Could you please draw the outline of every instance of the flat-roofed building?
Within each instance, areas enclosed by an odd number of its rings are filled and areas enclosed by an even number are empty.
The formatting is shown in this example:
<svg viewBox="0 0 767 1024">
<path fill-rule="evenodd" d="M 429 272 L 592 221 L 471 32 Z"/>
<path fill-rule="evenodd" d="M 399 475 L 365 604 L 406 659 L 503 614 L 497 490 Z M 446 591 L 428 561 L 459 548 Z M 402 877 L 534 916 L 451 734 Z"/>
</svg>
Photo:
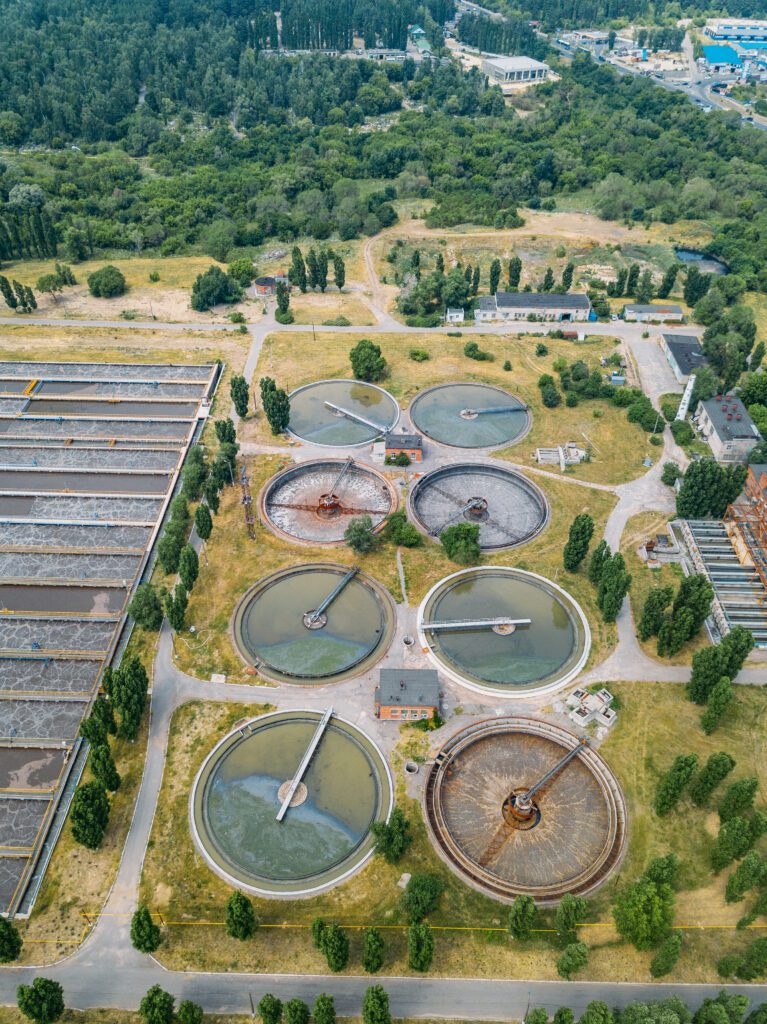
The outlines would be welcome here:
<svg viewBox="0 0 767 1024">
<path fill-rule="evenodd" d="M 475 320 L 479 323 L 496 321 L 519 320 L 537 317 L 544 320 L 567 321 L 584 321 L 588 319 L 591 309 L 588 297 L 583 293 L 498 292 L 494 295 L 481 297 L 475 313 Z"/>
<path fill-rule="evenodd" d="M 687 383 L 689 376 L 708 364 L 697 337 L 690 335 L 676 335 L 663 333 L 661 337 L 661 346 L 674 375 L 678 382 L 683 385 Z"/>
<path fill-rule="evenodd" d="M 538 82 L 546 80 L 550 72 L 549 66 L 545 63 L 526 56 L 490 57 L 482 61 L 482 70 L 493 81 L 501 85 L 508 84 Z"/>
<path fill-rule="evenodd" d="M 720 462 L 745 462 L 751 451 L 761 439 L 761 435 L 742 401 L 730 394 L 699 401 L 693 419 L 703 438 L 709 445 L 716 460 Z"/>
<path fill-rule="evenodd" d="M 404 721 L 427 720 L 433 718 L 439 711 L 439 680 L 437 671 L 430 669 L 380 669 L 379 684 L 375 689 L 374 704 L 376 717 L 386 720 Z"/>
<path fill-rule="evenodd" d="M 673 304 L 628 304 L 624 306 L 623 315 L 626 322 L 683 322 L 684 314 L 680 306 Z"/>
<path fill-rule="evenodd" d="M 704 31 L 711 39 L 733 41 L 748 41 L 767 42 L 767 20 L 740 18 L 727 18 L 709 21 L 705 27 Z"/>
</svg>

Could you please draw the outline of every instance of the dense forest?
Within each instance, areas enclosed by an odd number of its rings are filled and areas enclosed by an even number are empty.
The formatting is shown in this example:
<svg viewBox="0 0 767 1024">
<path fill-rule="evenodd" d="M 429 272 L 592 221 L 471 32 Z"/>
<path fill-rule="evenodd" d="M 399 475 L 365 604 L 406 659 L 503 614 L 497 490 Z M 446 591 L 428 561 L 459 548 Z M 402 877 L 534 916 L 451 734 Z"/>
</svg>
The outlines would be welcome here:
<svg viewBox="0 0 767 1024">
<path fill-rule="evenodd" d="M 661 23 L 687 16 L 719 14 L 746 17 L 763 18 L 767 16 L 767 0 L 726 0 L 713 6 L 706 0 L 482 0 L 484 6 L 509 16 L 515 15 L 540 21 L 547 30 L 604 25 L 610 22 L 625 24 L 637 21 Z"/>
<path fill-rule="evenodd" d="M 121 122 L 143 104 L 164 116 L 187 109 L 217 117 L 233 112 L 238 85 L 252 79 L 254 53 L 277 45 L 278 33 L 273 0 L 136 0 L 130 4 L 94 0 L 14 0 L 3 4 L 3 31 L 0 35 L 0 143 L 13 145 L 28 142 L 59 146 L 68 141 L 116 140 L 122 136 Z M 282 45 L 292 48 L 350 48 L 354 34 L 363 37 L 368 45 L 405 47 L 408 24 L 419 17 L 439 25 L 454 12 L 454 0 L 282 0 Z"/>
<path fill-rule="evenodd" d="M 461 42 L 476 47 L 485 52 L 507 54 L 522 54 L 536 58 L 543 58 L 548 50 L 548 44 L 530 25 L 528 21 L 520 17 L 503 18 L 498 20 L 471 14 L 464 14 L 458 23 L 458 37 Z"/>
<path fill-rule="evenodd" d="M 560 68 L 561 80 L 538 87 L 536 109 L 521 119 L 479 72 L 464 73 L 454 64 L 386 65 L 314 55 L 305 57 L 266 56 L 249 46 L 207 81 L 194 72 L 194 59 L 156 69 L 144 103 L 110 124 L 111 142 L 87 143 L 94 118 L 70 121 L 83 152 L 71 148 L 3 156 L 0 165 L 0 259 L 49 251 L 59 238 L 59 254 L 73 260 L 97 252 L 154 249 L 170 255 L 199 247 L 214 254 L 274 237 L 284 241 L 307 234 L 319 239 L 374 233 L 397 217 L 390 201 L 396 196 L 432 199 L 429 224 L 447 226 L 467 221 L 500 226 L 518 223 L 519 206 L 555 208 L 558 196 L 591 188 L 596 209 L 604 218 L 640 222 L 703 218 L 717 227 L 713 248 L 753 285 L 767 290 L 767 137 L 726 112 L 702 113 L 679 94 L 659 89 L 647 80 L 619 75 L 583 56 Z M 39 79 L 62 106 L 87 102 L 88 92 L 72 100 L 54 71 Z M 34 104 L 25 108 L 25 135 L 47 131 L 46 110 Z M 384 130 L 358 130 L 364 119 L 385 112 L 394 122 Z"/>
</svg>

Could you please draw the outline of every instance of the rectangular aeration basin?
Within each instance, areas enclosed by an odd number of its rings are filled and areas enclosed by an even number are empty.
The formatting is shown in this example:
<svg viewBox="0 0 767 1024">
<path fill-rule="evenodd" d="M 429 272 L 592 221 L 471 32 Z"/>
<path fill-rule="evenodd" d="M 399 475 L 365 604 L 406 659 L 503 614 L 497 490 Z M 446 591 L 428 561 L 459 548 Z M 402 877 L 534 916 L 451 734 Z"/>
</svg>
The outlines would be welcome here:
<svg viewBox="0 0 767 1024">
<path fill-rule="evenodd" d="M 39 470 L 0 470 L 0 491 L 37 493 L 42 492 L 71 492 L 117 494 L 163 494 L 167 491 L 171 477 L 167 474 L 130 474 L 108 473 L 70 472 Z"/>
<path fill-rule="evenodd" d="M 197 415 L 197 402 L 137 401 L 114 399 L 97 400 L 61 399 L 33 399 L 26 410 L 30 416 L 95 417 L 103 418 L 190 419 Z"/>
</svg>

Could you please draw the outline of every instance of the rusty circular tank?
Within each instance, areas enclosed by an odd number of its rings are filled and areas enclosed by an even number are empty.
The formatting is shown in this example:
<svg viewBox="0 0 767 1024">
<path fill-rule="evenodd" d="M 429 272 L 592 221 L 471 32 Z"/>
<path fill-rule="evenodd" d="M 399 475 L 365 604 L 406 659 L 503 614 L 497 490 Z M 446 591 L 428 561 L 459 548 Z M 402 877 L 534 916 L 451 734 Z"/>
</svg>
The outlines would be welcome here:
<svg viewBox="0 0 767 1024">
<path fill-rule="evenodd" d="M 258 512 L 263 523 L 279 536 L 289 540 L 316 545 L 336 545 L 344 543 L 344 533 L 352 517 L 369 515 L 376 531 L 383 528 L 387 516 L 397 508 L 397 495 L 391 483 L 373 468 L 351 459 L 325 458 L 291 465 L 266 482 L 258 496 Z"/>
<path fill-rule="evenodd" d="M 626 808 L 622 791 L 613 773 L 598 753 L 586 742 L 563 729 L 540 720 L 521 717 L 507 717 L 477 722 L 454 735 L 437 755 L 427 779 L 424 801 L 429 831 L 440 855 L 465 881 L 491 897 L 507 902 L 524 893 L 544 905 L 556 904 L 567 893 L 587 895 L 599 887 L 621 862 L 626 840 Z"/>
</svg>

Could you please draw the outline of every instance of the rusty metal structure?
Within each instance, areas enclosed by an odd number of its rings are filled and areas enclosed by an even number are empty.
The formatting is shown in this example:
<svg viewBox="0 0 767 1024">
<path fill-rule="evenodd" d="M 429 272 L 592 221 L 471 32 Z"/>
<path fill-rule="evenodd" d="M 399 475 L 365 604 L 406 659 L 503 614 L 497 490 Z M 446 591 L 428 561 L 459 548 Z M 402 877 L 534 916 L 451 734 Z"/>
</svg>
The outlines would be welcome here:
<svg viewBox="0 0 767 1024">
<path fill-rule="evenodd" d="M 428 776 L 424 798 L 426 817 L 433 842 L 441 856 L 465 881 L 494 898 L 509 902 L 519 895 L 530 895 L 543 906 L 557 903 L 566 892 L 583 895 L 593 892 L 618 867 L 625 848 L 627 825 L 625 801 L 615 776 L 589 743 L 552 724 L 531 718 L 507 717 L 475 723 L 455 734 L 437 755 Z"/>
<path fill-rule="evenodd" d="M 255 519 L 253 509 L 253 501 L 250 489 L 250 483 L 246 468 L 243 464 L 240 470 L 241 502 L 244 512 L 245 523 L 250 538 L 255 540 Z"/>
<path fill-rule="evenodd" d="M 263 523 L 280 536 L 295 542 L 327 545 L 343 543 L 345 529 L 351 517 L 369 515 L 374 529 L 381 530 L 389 514 L 397 508 L 397 495 L 390 481 L 374 469 L 350 458 L 343 460 L 325 458 L 291 465 L 266 482 L 258 498 L 258 511 Z"/>
</svg>

